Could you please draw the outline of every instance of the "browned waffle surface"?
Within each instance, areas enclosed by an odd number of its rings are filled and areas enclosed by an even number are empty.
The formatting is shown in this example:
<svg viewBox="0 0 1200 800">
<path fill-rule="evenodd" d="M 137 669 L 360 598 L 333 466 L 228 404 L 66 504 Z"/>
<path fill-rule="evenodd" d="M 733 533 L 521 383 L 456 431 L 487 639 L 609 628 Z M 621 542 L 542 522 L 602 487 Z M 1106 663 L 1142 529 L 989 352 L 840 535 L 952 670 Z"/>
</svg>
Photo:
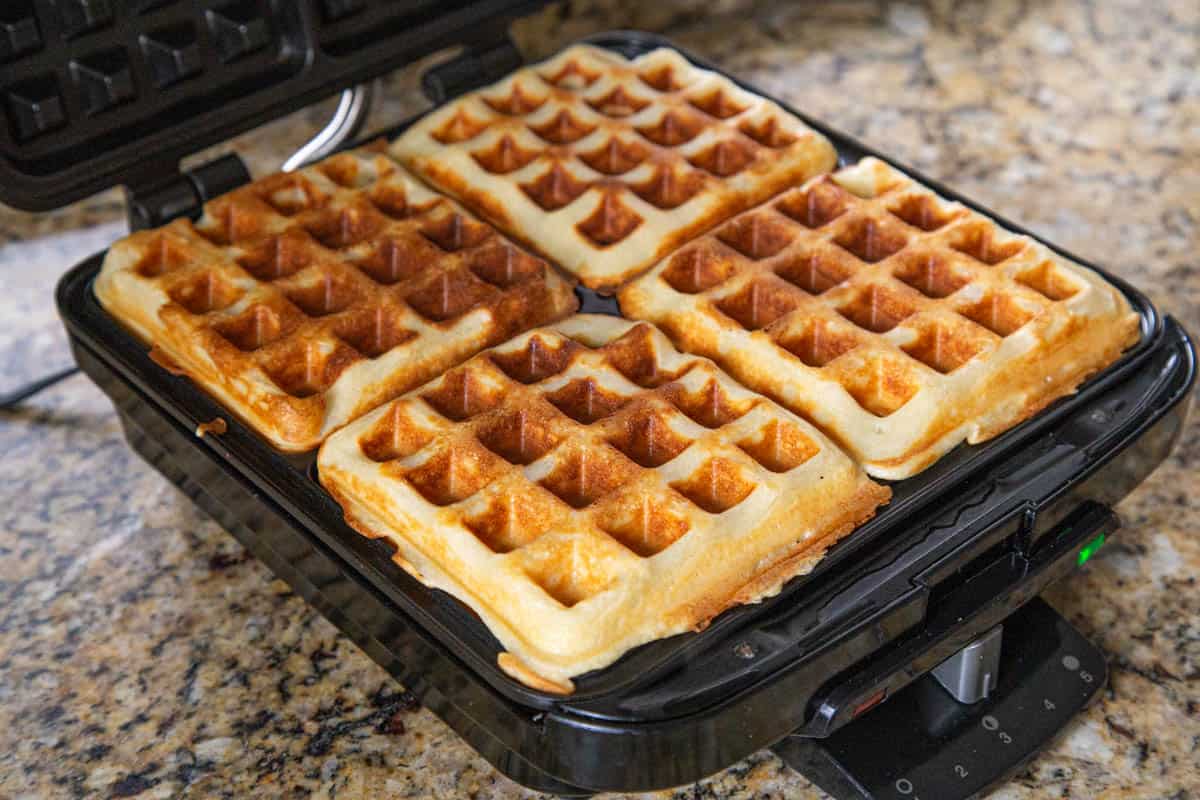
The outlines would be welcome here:
<svg viewBox="0 0 1200 800">
<path fill-rule="evenodd" d="M 349 425 L 326 441 L 318 455 L 319 478 L 344 507 L 348 521 L 364 534 L 393 542 L 397 561 L 426 584 L 448 591 L 477 612 L 506 649 L 499 663 L 514 678 L 547 691 L 570 692 L 572 676 L 609 664 L 634 645 L 702 626 L 722 609 L 775 593 L 786 579 L 810 570 L 828 546 L 870 516 L 890 496 L 815 428 L 773 402 L 738 385 L 707 359 L 680 354 L 656 328 L 607 316 L 577 315 L 503 343 Z"/>
<path fill-rule="evenodd" d="M 868 158 L 831 176 L 822 176 L 745 213 L 671 255 L 620 294 L 621 309 L 629 316 L 658 322 L 681 349 L 713 357 L 734 376 L 820 426 L 876 476 L 898 480 L 922 470 L 959 442 L 978 443 L 1006 430 L 1077 387 L 1085 377 L 1111 363 L 1138 338 L 1138 318 L 1119 291 L 1090 270 L 1060 257 L 1027 237 L 1014 235 L 960 204 L 948 202 L 879 160 Z"/>
<path fill-rule="evenodd" d="M 439 188 L 455 196 L 512 235 L 535 248 L 594 288 L 610 289 L 639 272 L 692 235 L 785 188 L 833 167 L 837 158 L 831 143 L 775 104 L 742 89 L 718 74 L 693 66 L 675 51 L 659 49 L 631 61 L 598 47 L 574 46 L 545 62 L 518 70 L 494 85 L 468 95 L 429 114 L 394 142 L 391 153 Z"/>
<path fill-rule="evenodd" d="M 153 347 L 157 359 L 186 374 L 280 449 L 296 452 L 313 448 L 329 433 L 351 419 L 515 333 L 569 313 L 576 304 L 569 285 L 542 260 L 528 254 L 453 203 L 409 178 L 384 153 L 366 149 L 338 155 L 298 172 L 267 177 L 210 202 L 198 223 L 180 219 L 161 229 L 136 233 L 112 246 L 94 288 L 102 305 Z"/>
</svg>

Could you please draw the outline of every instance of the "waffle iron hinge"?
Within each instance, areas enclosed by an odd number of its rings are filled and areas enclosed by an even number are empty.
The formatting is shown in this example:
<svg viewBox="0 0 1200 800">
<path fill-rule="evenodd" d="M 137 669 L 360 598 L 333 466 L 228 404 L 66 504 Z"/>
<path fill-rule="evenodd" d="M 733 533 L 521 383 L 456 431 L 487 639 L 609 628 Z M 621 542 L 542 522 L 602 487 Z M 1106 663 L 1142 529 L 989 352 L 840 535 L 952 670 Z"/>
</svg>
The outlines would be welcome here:
<svg viewBox="0 0 1200 800">
<path fill-rule="evenodd" d="M 176 162 L 154 163 L 145 166 L 125 184 L 127 215 L 130 230 L 135 231 L 158 227 L 180 217 L 198 218 L 206 201 L 250 182 L 251 177 L 244 163 L 236 154 L 229 154 L 181 173 Z M 341 100 L 331 121 L 282 165 L 283 171 L 290 171 L 329 154 L 357 135 L 368 114 L 372 93 L 370 84 L 362 84 L 343 90 Z M 77 373 L 79 367 L 69 367 L 39 378 L 0 395 L 0 410 L 14 408 L 40 392 Z"/>
<path fill-rule="evenodd" d="M 468 46 L 455 57 L 431 67 L 421 76 L 422 93 L 435 105 L 439 105 L 464 93 L 495 82 L 524 64 L 524 59 L 505 28 L 501 28 Z"/>
<path fill-rule="evenodd" d="M 205 202 L 249 182 L 250 174 L 240 157 L 235 154 L 229 154 L 191 169 L 181 172 L 174 168 L 158 171 L 157 175 L 170 174 L 166 179 L 148 179 L 143 182 L 131 182 L 126 185 L 127 212 L 130 229 L 134 231 L 157 227 L 181 217 L 198 217 Z M 156 171 L 146 170 L 143 175 L 154 175 Z"/>
<path fill-rule="evenodd" d="M 180 172 L 175 164 L 156 164 L 148 166 L 139 172 L 140 178 L 131 179 L 125 186 L 127 218 L 131 232 L 160 226 L 182 216 L 198 217 L 205 201 L 250 181 L 250 176 L 240 157 L 230 154 L 187 171 Z M 74 366 L 60 369 L 0 394 L 0 410 L 15 408 L 41 392 L 76 374 L 80 368 Z"/>
</svg>

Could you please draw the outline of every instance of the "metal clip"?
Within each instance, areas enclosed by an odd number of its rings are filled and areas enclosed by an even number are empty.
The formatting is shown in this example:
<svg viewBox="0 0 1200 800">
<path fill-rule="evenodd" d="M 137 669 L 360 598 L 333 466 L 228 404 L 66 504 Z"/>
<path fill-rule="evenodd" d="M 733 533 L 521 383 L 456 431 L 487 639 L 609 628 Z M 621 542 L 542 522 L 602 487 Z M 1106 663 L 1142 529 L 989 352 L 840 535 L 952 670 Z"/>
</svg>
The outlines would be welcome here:
<svg viewBox="0 0 1200 800">
<path fill-rule="evenodd" d="M 312 138 L 293 153 L 283 164 L 281 168 L 282 172 L 291 172 L 325 157 L 334 152 L 347 141 L 357 135 L 368 116 L 374 95 L 373 83 L 364 83 L 343 91 L 338 105 L 329 123 Z"/>
</svg>

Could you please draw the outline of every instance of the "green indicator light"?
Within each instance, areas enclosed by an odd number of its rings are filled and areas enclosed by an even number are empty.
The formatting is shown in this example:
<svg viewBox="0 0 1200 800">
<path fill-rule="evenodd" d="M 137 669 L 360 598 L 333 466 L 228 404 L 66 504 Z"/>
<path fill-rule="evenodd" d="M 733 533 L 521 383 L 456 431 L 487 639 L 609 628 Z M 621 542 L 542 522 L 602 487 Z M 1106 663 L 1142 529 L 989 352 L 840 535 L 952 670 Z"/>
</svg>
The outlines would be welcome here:
<svg viewBox="0 0 1200 800">
<path fill-rule="evenodd" d="M 1079 551 L 1077 564 L 1081 566 L 1086 563 L 1105 542 L 1105 536 L 1102 532 L 1089 542 Z"/>
</svg>

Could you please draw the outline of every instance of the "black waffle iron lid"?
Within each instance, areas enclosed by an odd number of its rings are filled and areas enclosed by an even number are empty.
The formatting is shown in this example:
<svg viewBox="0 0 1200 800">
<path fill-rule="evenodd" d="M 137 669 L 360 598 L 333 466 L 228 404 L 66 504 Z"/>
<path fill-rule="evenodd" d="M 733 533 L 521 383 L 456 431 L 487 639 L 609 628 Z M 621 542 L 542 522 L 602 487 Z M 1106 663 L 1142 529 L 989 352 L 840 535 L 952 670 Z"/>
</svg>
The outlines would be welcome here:
<svg viewBox="0 0 1200 800">
<path fill-rule="evenodd" d="M 177 171 L 180 158 L 437 50 L 458 44 L 481 48 L 504 37 L 510 20 L 542 4 L 528 0 L 163 0 L 0 0 L 0 201 L 27 210 L 50 210 L 114 185 L 151 186 Z"/>
</svg>

